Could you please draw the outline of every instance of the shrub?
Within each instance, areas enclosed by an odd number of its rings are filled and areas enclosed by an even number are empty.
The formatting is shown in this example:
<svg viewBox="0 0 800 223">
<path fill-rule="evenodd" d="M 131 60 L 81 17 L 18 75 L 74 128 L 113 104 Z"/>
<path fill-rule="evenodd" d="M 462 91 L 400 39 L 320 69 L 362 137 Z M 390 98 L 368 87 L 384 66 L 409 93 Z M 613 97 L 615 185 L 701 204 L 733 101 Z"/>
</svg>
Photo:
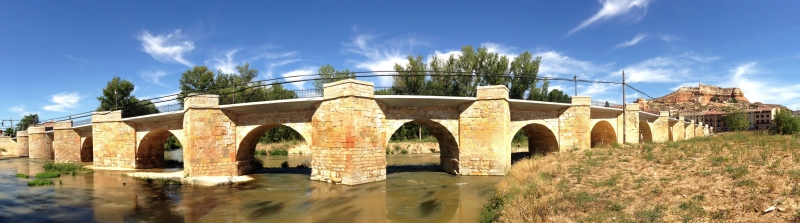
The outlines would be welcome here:
<svg viewBox="0 0 800 223">
<path fill-rule="evenodd" d="M 15 174 L 15 177 L 20 178 L 28 178 L 29 176 L 25 174 L 19 173 Z"/>
<path fill-rule="evenodd" d="M 35 176 L 35 178 L 54 178 L 59 177 L 61 176 L 59 172 L 45 172 L 41 173 L 37 173 Z"/>
<path fill-rule="evenodd" d="M 265 156 L 267 155 L 267 151 L 265 150 L 256 150 L 255 153 L 255 155 Z"/>
<path fill-rule="evenodd" d="M 284 149 L 274 149 L 269 151 L 269 155 L 274 156 L 284 156 L 288 155 L 288 150 Z"/>
<path fill-rule="evenodd" d="M 304 160 L 302 163 L 297 165 L 296 167 L 298 168 L 302 168 L 307 169 L 311 167 L 310 161 L 308 160 Z"/>
<path fill-rule="evenodd" d="M 49 180 L 41 179 L 35 179 L 33 180 L 28 182 L 28 186 L 35 186 L 52 185 L 53 183 L 53 182 Z"/>
<path fill-rule="evenodd" d="M 8 151 L 4 148 L 0 148 L 0 151 L 2 152 L 6 152 Z"/>
<path fill-rule="evenodd" d="M 90 173 L 93 172 L 89 169 L 85 169 L 81 164 L 77 163 L 59 163 L 57 164 L 52 162 L 48 162 L 44 164 L 43 169 L 49 172 L 68 173 Z"/>
<path fill-rule="evenodd" d="M 256 168 L 262 168 L 264 167 L 264 163 L 262 159 L 263 156 L 258 156 L 253 159 L 253 166 Z"/>
<path fill-rule="evenodd" d="M 410 152 L 408 150 L 404 149 L 402 149 L 400 153 L 403 154 L 407 154 Z"/>
<path fill-rule="evenodd" d="M 281 168 L 288 168 L 289 166 L 288 161 L 285 161 L 281 163 Z"/>
<path fill-rule="evenodd" d="M 800 133 L 800 118 L 793 116 L 791 112 L 780 109 L 777 113 L 774 118 L 774 125 L 771 131 L 775 134 L 784 134 L 788 135 L 793 134 Z"/>
</svg>

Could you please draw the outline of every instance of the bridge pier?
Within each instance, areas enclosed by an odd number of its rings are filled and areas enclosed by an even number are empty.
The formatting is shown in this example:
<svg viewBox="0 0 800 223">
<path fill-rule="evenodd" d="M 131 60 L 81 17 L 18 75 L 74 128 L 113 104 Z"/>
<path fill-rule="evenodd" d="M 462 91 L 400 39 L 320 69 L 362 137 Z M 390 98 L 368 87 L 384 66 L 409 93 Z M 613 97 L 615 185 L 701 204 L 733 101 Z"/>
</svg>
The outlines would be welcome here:
<svg viewBox="0 0 800 223">
<path fill-rule="evenodd" d="M 26 131 L 17 131 L 16 133 L 17 143 L 17 147 L 18 153 L 20 157 L 29 157 L 29 139 L 28 132 Z"/>
<path fill-rule="evenodd" d="M 81 147 L 80 130 L 76 130 L 72 129 L 72 121 L 63 121 L 59 122 L 56 122 L 54 128 L 54 135 L 53 148 L 54 158 L 56 163 L 77 162 L 81 162 Z"/>
<path fill-rule="evenodd" d="M 93 166 L 98 167 L 123 168 L 131 169 L 135 168 L 135 160 L 136 136 L 135 123 L 122 122 L 122 111 L 118 110 L 116 111 L 94 112 L 92 115 L 92 122 L 93 148 L 95 152 L 93 154 Z"/>
<path fill-rule="evenodd" d="M 477 91 L 477 101 L 470 103 L 465 103 L 459 106 L 460 113 L 459 118 L 459 158 L 453 162 L 458 162 L 459 175 L 504 175 L 505 171 L 511 167 L 511 151 L 510 138 L 514 134 L 509 134 L 510 122 L 509 92 L 505 86 L 478 86 Z"/>
<path fill-rule="evenodd" d="M 4 152 L 0 152 L 1 153 L 8 155 L 18 156 L 18 152 L 17 145 L 16 141 L 12 140 L 10 136 L 0 136 L 0 148 L 7 150 Z"/>
<path fill-rule="evenodd" d="M 623 122 L 626 122 L 624 131 L 626 135 L 624 143 L 631 144 L 638 144 L 640 141 L 640 137 L 641 137 L 639 129 L 640 128 L 639 121 L 639 113 L 640 109 L 639 104 L 634 103 L 632 104 L 626 104 L 626 119 L 628 120 L 623 120 Z"/>
<path fill-rule="evenodd" d="M 374 99 L 374 88 L 372 83 L 350 79 L 324 84 L 323 100 L 312 117 L 312 141 L 310 146 L 312 153 L 312 169 L 311 180 L 324 181 L 353 185 L 386 180 L 386 164 L 385 149 L 387 133 L 382 132 L 382 127 L 385 116 L 381 107 Z"/>
<path fill-rule="evenodd" d="M 592 146 L 591 142 L 592 138 L 591 132 L 593 127 L 591 124 L 591 98 L 587 96 L 573 96 L 571 102 L 572 106 L 563 111 L 559 116 L 559 129 L 558 134 L 560 139 L 559 150 L 562 151 L 567 151 L 571 149 L 588 149 Z"/>
<path fill-rule="evenodd" d="M 45 133 L 45 126 L 32 126 L 28 128 L 29 140 L 30 158 L 39 159 L 53 159 L 53 146 L 52 148 L 53 140 L 52 135 Z"/>
<path fill-rule="evenodd" d="M 182 140 L 184 167 L 184 173 L 192 177 L 201 176 L 235 176 L 239 175 L 236 160 L 236 115 L 232 112 L 219 109 L 219 95 L 191 95 L 185 99 L 184 108 L 183 130 L 185 142 Z"/>
<path fill-rule="evenodd" d="M 687 126 L 686 124 L 685 136 L 686 141 L 695 137 L 695 122 L 694 120 L 690 120 L 688 124 Z"/>
<path fill-rule="evenodd" d="M 660 111 L 659 116 L 652 124 L 653 129 L 651 131 L 653 135 L 653 142 L 657 143 L 661 143 L 669 141 L 670 128 L 669 123 L 669 111 Z"/>
</svg>

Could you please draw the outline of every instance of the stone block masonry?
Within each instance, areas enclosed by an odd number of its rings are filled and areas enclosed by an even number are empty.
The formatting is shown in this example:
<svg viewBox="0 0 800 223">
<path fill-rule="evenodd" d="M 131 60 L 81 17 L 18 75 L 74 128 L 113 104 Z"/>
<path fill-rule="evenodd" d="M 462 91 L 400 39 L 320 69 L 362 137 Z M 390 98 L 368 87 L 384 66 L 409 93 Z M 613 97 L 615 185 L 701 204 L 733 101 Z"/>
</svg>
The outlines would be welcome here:
<svg viewBox="0 0 800 223">
<path fill-rule="evenodd" d="M 459 130 L 460 151 L 458 160 L 460 175 L 504 175 L 505 171 L 511 167 L 511 138 L 513 134 L 509 134 L 510 122 L 510 109 L 508 101 L 509 96 L 508 89 L 502 86 L 479 86 L 477 90 L 477 101 L 460 105 Z"/>
<path fill-rule="evenodd" d="M 669 141 L 669 111 L 661 111 L 658 118 L 653 122 L 651 132 L 653 135 L 653 142 L 660 143 Z"/>
<path fill-rule="evenodd" d="M 94 166 L 97 167 L 120 168 L 126 168 L 131 169 L 135 168 L 135 150 L 136 138 L 135 123 L 130 123 L 121 121 L 121 111 L 115 111 L 111 112 L 94 112 L 92 115 L 93 154 Z"/>
<path fill-rule="evenodd" d="M 184 172 L 190 176 L 194 177 L 199 176 L 237 176 L 239 171 L 237 170 L 236 157 L 236 114 L 228 111 L 219 110 L 219 96 L 215 95 L 192 95 L 185 100 L 184 109 L 183 130 L 185 142 L 182 142 L 184 152 L 183 156 L 184 162 Z"/>
<path fill-rule="evenodd" d="M 591 111 L 590 109 L 591 101 L 590 97 L 584 96 L 574 96 L 571 101 L 572 106 L 563 111 L 559 118 L 559 136 L 561 144 L 559 145 L 560 151 L 565 151 L 576 148 L 579 149 L 587 149 L 591 147 L 591 127 L 590 116 Z"/>
<path fill-rule="evenodd" d="M 18 156 L 19 156 L 18 151 L 18 145 L 16 141 L 12 140 L 12 138 L 8 136 L 0 136 L 0 149 L 4 149 L 6 151 L 4 152 L 0 152 L 1 153 L 5 155 Z"/>
<path fill-rule="evenodd" d="M 312 119 L 312 136 L 313 140 L 311 144 L 312 158 L 312 171 L 311 180 L 324 181 L 352 185 L 386 180 L 386 170 L 385 147 L 386 143 L 385 134 L 381 134 L 382 125 L 385 118 L 382 109 L 374 99 L 374 88 L 372 83 L 349 79 L 324 85 L 324 100 L 319 106 Z"/>
<path fill-rule="evenodd" d="M 44 126 L 40 126 L 36 127 L 32 126 L 28 128 L 29 140 L 30 158 L 39 159 L 53 159 L 53 135 L 46 133 Z"/>
<path fill-rule="evenodd" d="M 28 132 L 26 131 L 18 131 L 17 133 L 16 131 L 17 139 L 17 145 L 18 155 L 21 157 L 29 157 L 29 139 Z"/>
<path fill-rule="evenodd" d="M 626 104 L 626 119 L 628 120 L 623 120 L 626 126 L 624 130 L 626 134 L 626 143 L 633 144 L 638 144 L 640 139 L 639 124 L 639 104 Z"/>
<path fill-rule="evenodd" d="M 54 158 L 56 163 L 81 162 L 81 143 L 80 130 L 76 130 L 72 129 L 72 121 L 64 121 L 55 123 L 54 130 L 54 137 L 53 146 Z"/>
</svg>

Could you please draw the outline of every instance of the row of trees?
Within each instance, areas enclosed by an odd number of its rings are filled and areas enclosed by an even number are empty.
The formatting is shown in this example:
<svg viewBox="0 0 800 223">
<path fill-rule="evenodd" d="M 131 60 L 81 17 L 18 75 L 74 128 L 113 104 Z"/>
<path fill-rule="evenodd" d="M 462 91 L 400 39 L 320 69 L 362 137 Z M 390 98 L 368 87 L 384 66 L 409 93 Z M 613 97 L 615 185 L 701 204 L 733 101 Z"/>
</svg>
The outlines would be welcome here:
<svg viewBox="0 0 800 223">
<path fill-rule="evenodd" d="M 791 111 L 784 109 L 779 109 L 774 117 L 771 132 L 774 134 L 788 134 L 788 135 L 800 133 L 800 117 L 794 116 L 792 115 Z M 727 113 L 725 119 L 725 123 L 729 131 L 737 131 L 748 130 L 750 125 L 750 121 L 747 114 L 743 109 L 739 108 L 733 109 L 727 109 Z"/>
</svg>

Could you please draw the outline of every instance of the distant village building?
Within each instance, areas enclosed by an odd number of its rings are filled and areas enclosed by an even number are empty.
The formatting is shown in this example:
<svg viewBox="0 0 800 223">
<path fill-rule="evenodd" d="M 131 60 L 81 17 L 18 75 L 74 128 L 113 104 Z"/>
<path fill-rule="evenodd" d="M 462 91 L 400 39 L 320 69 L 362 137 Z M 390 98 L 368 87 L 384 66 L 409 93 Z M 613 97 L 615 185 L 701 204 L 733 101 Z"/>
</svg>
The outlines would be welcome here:
<svg viewBox="0 0 800 223">
<path fill-rule="evenodd" d="M 775 115 L 780 108 L 776 107 L 769 108 L 763 107 L 761 108 L 744 110 L 749 122 L 749 129 L 754 130 L 769 130 L 772 126 Z M 728 131 L 725 119 L 728 113 L 715 111 L 708 111 L 706 112 L 688 112 L 680 113 L 678 114 L 686 119 L 684 120 L 696 121 L 700 121 L 714 128 L 715 132 L 719 132 Z"/>
</svg>

